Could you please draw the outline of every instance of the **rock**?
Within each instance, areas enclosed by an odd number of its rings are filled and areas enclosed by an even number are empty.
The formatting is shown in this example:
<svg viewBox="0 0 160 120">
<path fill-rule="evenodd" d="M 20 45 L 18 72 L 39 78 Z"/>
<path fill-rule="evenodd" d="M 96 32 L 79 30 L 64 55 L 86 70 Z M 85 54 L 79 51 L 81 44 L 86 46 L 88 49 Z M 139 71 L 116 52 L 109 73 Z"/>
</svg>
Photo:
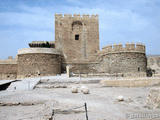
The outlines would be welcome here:
<svg viewBox="0 0 160 120">
<path fill-rule="evenodd" d="M 62 88 L 67 88 L 67 86 L 65 85 L 63 85 Z"/>
<path fill-rule="evenodd" d="M 89 88 L 85 86 L 81 86 L 80 90 L 81 88 L 81 92 L 83 92 L 85 94 L 89 94 Z"/>
<path fill-rule="evenodd" d="M 55 85 L 54 88 L 61 88 L 61 86 L 59 85 Z"/>
<path fill-rule="evenodd" d="M 78 88 L 75 86 L 74 85 L 71 89 L 71 92 L 74 93 L 78 93 Z"/>
<path fill-rule="evenodd" d="M 67 86 L 65 85 L 54 85 L 54 88 L 67 88 Z"/>
<path fill-rule="evenodd" d="M 159 95 L 160 91 L 160 88 L 156 87 L 158 88 L 151 88 L 147 97 L 147 102 L 146 100 L 147 104 L 148 105 L 152 108 L 160 108 L 160 93 Z"/>
<path fill-rule="evenodd" d="M 130 96 L 128 99 L 128 102 L 133 102 L 133 101 Z"/>
<path fill-rule="evenodd" d="M 87 88 L 86 87 L 83 91 L 84 94 L 89 94 L 89 89 Z"/>
<path fill-rule="evenodd" d="M 119 102 L 124 101 L 124 97 L 122 96 L 118 96 L 117 99 Z"/>
<path fill-rule="evenodd" d="M 81 93 L 82 92 L 84 91 L 82 90 L 86 88 L 86 86 L 81 86 L 80 89 Z"/>
</svg>

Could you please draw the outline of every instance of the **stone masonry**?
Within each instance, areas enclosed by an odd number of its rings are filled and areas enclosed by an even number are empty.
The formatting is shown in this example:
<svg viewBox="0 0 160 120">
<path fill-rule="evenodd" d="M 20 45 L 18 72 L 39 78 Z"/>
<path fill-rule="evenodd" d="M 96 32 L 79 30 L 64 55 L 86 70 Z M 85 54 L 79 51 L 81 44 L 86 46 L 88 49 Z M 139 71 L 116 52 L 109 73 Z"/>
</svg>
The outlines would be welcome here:
<svg viewBox="0 0 160 120">
<path fill-rule="evenodd" d="M 61 74 L 61 58 L 60 53 L 52 48 L 29 48 L 27 49 L 23 49 L 19 50 L 18 57 L 18 66 L 17 77 L 20 78 L 28 77 L 43 76 L 50 76 L 54 75 Z"/>
<path fill-rule="evenodd" d="M 34 41 L 29 44 L 30 48 L 26 48 L 18 50 L 18 57 L 14 61 L 14 65 L 12 60 L 8 60 L 0 61 L 0 75 L 1 75 L 0 79 L 22 78 L 28 77 L 43 76 L 48 76 L 53 75 L 60 74 L 66 71 L 66 66 L 70 66 L 69 68 L 71 73 L 76 74 L 82 73 L 83 74 L 101 74 L 105 75 L 116 74 L 114 75 L 120 74 L 124 77 L 128 75 L 129 76 L 138 76 L 137 74 L 141 74 L 140 76 L 145 76 L 147 69 L 147 59 L 145 51 L 145 45 L 139 44 L 127 43 L 123 48 L 123 44 L 108 45 L 101 50 L 99 50 L 99 26 L 98 15 L 82 15 L 76 14 L 72 15 L 68 14 L 55 14 L 55 41 Z M 155 68 L 151 61 L 155 60 L 157 64 L 156 69 L 156 73 L 158 69 L 159 71 L 158 63 L 159 58 L 149 57 L 148 62 L 148 67 L 150 66 L 153 68 Z"/>
<path fill-rule="evenodd" d="M 91 15 L 93 16 L 86 15 L 80 16 L 82 15 L 74 14 L 73 16 L 69 14 L 64 14 L 64 16 L 61 14 L 55 14 L 55 45 L 56 49 L 61 50 L 63 54 L 64 60 L 63 62 L 68 62 L 79 61 L 88 59 L 90 55 L 95 54 L 99 49 L 99 30 L 98 15 Z"/>
<path fill-rule="evenodd" d="M 12 58 L 13 57 L 10 57 L 6 60 L 0 60 L 0 80 L 4 79 L 5 80 L 12 79 L 16 79 L 17 75 L 17 60 Z"/>
</svg>

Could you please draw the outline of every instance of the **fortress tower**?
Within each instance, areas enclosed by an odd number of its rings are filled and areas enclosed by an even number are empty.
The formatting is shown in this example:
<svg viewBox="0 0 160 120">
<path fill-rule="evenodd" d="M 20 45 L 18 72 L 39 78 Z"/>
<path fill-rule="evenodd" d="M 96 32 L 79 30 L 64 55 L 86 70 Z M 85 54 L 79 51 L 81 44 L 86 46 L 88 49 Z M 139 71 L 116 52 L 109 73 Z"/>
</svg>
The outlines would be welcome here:
<svg viewBox="0 0 160 120">
<path fill-rule="evenodd" d="M 61 51 L 64 58 L 63 62 L 74 62 L 86 60 L 88 59 L 90 55 L 95 54 L 99 49 L 99 30 L 98 15 L 90 15 L 92 16 L 87 15 L 79 16 L 81 15 L 74 14 L 73 16 L 69 14 L 64 14 L 64 16 L 61 14 L 55 14 L 55 48 Z"/>
<path fill-rule="evenodd" d="M 0 79 L 4 79 L 23 78 L 28 77 L 47 76 L 51 76 L 59 74 L 66 72 L 66 68 L 68 68 L 70 72 L 76 75 L 82 74 L 93 75 L 93 76 L 98 75 L 108 75 L 115 76 L 119 75 L 124 77 L 146 76 L 147 66 L 147 59 L 145 49 L 145 45 L 141 44 L 128 43 L 124 45 L 120 44 L 108 45 L 100 50 L 99 49 L 99 28 L 98 15 L 82 15 L 74 14 L 73 16 L 69 14 L 55 14 L 55 41 L 34 41 L 29 44 L 30 48 L 25 48 L 18 50 L 18 54 L 15 60 L 10 58 L 6 60 L 0 60 Z M 159 58 L 157 58 L 154 61 L 158 63 Z M 155 69 L 155 64 L 150 67 Z M 156 66 L 156 71 L 160 70 Z"/>
</svg>

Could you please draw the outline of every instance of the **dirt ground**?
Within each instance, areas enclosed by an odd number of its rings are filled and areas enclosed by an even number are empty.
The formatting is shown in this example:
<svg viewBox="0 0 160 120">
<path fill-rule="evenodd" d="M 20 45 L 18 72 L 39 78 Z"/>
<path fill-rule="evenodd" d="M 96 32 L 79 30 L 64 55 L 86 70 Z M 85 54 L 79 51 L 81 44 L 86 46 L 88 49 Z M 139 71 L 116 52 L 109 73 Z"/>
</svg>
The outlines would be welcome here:
<svg viewBox="0 0 160 120">
<path fill-rule="evenodd" d="M 73 83 L 62 85 L 62 83 L 55 84 L 51 85 L 46 83 L 40 83 L 34 90 L 24 91 L 0 91 L 0 120 L 86 120 L 84 104 L 86 101 L 88 110 L 88 116 L 89 120 L 134 120 L 132 119 L 139 120 L 148 120 L 148 117 L 138 117 L 135 115 L 150 114 L 157 114 L 160 116 L 160 109 L 152 109 L 147 106 L 146 102 L 146 98 L 149 92 L 150 87 L 127 88 L 128 87 L 103 87 L 98 83 L 79 84 Z M 86 86 L 90 89 L 90 94 L 83 94 L 79 88 L 79 93 L 71 93 L 71 86 L 76 86 L 80 88 L 82 86 Z M 117 99 L 118 96 L 123 96 L 125 100 L 119 102 Z M 159 120 L 160 117 L 154 119 Z"/>
</svg>

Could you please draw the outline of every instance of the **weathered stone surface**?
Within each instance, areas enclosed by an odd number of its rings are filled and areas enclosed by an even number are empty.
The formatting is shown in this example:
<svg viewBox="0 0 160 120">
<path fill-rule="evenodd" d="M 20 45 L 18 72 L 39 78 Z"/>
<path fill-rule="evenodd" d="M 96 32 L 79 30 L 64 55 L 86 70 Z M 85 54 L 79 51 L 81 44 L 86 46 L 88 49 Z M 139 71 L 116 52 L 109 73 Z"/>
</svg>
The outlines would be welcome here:
<svg viewBox="0 0 160 120">
<path fill-rule="evenodd" d="M 102 86 L 110 86 L 114 87 L 112 86 L 117 87 L 142 87 L 151 86 L 155 86 L 160 84 L 160 79 L 158 78 L 149 78 L 145 77 L 147 78 L 128 78 L 114 79 L 110 80 L 112 79 L 107 80 L 103 80 L 100 82 Z"/>
<path fill-rule="evenodd" d="M 78 93 L 78 88 L 76 86 L 72 86 L 71 91 L 73 93 Z"/>
<path fill-rule="evenodd" d="M 160 76 L 160 56 L 148 56 L 147 59 L 147 67 L 153 69 L 151 70 L 155 70 L 155 75 L 154 73 L 155 77 L 158 73 Z"/>
<path fill-rule="evenodd" d="M 81 88 L 81 92 L 84 94 L 89 94 L 89 92 L 90 92 L 88 87 L 86 86 L 82 86 Z"/>
<path fill-rule="evenodd" d="M 110 76 L 123 77 L 127 77 L 129 76 L 134 77 L 135 75 L 139 77 L 146 76 L 145 74 L 147 70 L 147 60 L 145 50 L 145 45 L 141 44 L 128 43 L 124 45 L 120 44 L 109 45 L 99 50 L 99 26 L 98 15 L 84 15 L 74 14 L 73 16 L 68 14 L 60 15 L 62 14 L 55 14 L 55 41 L 46 42 L 48 41 L 34 41 L 28 45 L 33 48 L 23 48 L 18 51 L 18 63 L 14 64 L 17 64 L 18 68 L 14 67 L 15 68 L 11 67 L 13 63 L 11 63 L 12 59 L 8 62 L 9 61 L 1 61 L 0 59 L 0 64 L 5 64 L 0 69 L 2 69 L 1 78 L 6 78 L 9 76 L 13 76 L 10 78 L 15 78 L 18 72 L 18 78 L 30 77 L 39 76 L 39 75 L 43 76 L 54 75 L 62 73 L 67 71 L 68 76 L 73 75 L 86 74 L 86 78 L 89 74 L 91 75 L 100 74 L 109 74 Z M 154 59 L 151 57 L 148 61 L 150 67 L 155 69 L 158 73 L 160 64 L 159 63 L 159 58 Z M 8 66 L 10 66 L 12 72 L 6 72 L 4 71 L 8 69 Z M 67 65 L 71 66 L 70 69 L 65 70 Z M 13 72 L 12 68 L 15 70 Z M 10 63 L 7 65 L 6 63 Z"/>
<path fill-rule="evenodd" d="M 119 102 L 124 101 L 124 97 L 120 95 L 120 96 L 117 97 L 117 99 Z"/>
<path fill-rule="evenodd" d="M 147 75 L 146 74 L 142 75 L 141 73 L 145 73 L 147 68 L 147 59 L 145 54 L 144 53 L 134 52 L 118 52 L 116 53 L 111 53 L 103 55 L 99 55 L 99 60 L 98 60 L 95 62 L 86 62 L 68 63 L 72 66 L 71 71 L 72 72 L 77 74 L 82 73 L 80 74 L 87 73 L 85 74 L 94 73 L 105 73 L 114 74 L 118 76 L 119 73 L 124 73 L 120 75 L 123 77 L 128 76 L 133 76 L 128 73 L 137 74 L 141 74 L 143 77 Z"/>
<path fill-rule="evenodd" d="M 40 53 L 39 54 L 35 53 L 36 54 L 32 53 L 34 54 L 22 54 L 18 55 L 18 78 L 30 77 L 39 76 L 47 76 L 59 74 L 61 73 L 61 56 L 59 55 L 54 54 Z"/>
<path fill-rule="evenodd" d="M 151 106 L 150 107 L 156 108 L 160 108 L 160 88 L 156 87 L 158 88 L 151 88 L 147 97 L 147 104 Z"/>
<path fill-rule="evenodd" d="M 72 18 L 72 15 L 66 16 L 67 15 L 62 16 L 58 14 L 56 14 L 55 17 L 55 44 L 56 49 L 58 49 L 63 52 L 64 60 L 63 62 L 70 61 L 74 61 L 88 59 L 88 57 L 92 54 L 96 53 L 99 49 L 99 30 L 98 15 L 86 16 L 74 15 Z"/>
<path fill-rule="evenodd" d="M 11 64 L 9 61 L 3 61 L 1 62 L 0 63 L 0 80 L 7 79 L 16 79 L 17 75 L 17 64 L 14 63 L 14 65 L 11 60 Z"/>
<path fill-rule="evenodd" d="M 124 73 L 129 72 L 133 73 L 138 72 L 146 72 L 147 61 L 146 56 L 144 53 L 130 52 L 121 52 L 117 53 L 111 53 L 101 56 L 101 60 L 98 66 L 95 67 L 97 68 L 99 72 L 113 73 Z"/>
</svg>

